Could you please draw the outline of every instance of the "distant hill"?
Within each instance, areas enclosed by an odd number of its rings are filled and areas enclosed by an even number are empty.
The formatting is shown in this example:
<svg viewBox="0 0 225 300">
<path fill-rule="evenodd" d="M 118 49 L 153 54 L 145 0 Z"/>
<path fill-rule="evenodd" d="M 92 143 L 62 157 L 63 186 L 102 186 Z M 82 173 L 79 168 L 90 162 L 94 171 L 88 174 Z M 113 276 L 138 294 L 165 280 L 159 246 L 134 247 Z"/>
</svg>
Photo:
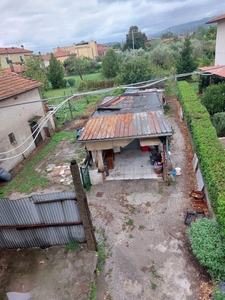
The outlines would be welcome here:
<svg viewBox="0 0 225 300">
<path fill-rule="evenodd" d="M 216 26 L 213 24 L 214 25 L 208 24 L 204 24 L 209 20 L 213 18 L 214 17 L 210 17 L 208 18 L 204 18 L 200 20 L 195 21 L 182 24 L 174 26 L 172 26 L 161 31 L 153 34 L 147 34 L 148 38 L 160 37 L 162 33 L 163 34 L 166 33 L 169 31 L 173 33 L 175 35 L 180 35 L 189 32 L 189 33 L 194 32 L 197 30 L 198 26 L 202 26 L 207 28 L 211 26 Z"/>
</svg>

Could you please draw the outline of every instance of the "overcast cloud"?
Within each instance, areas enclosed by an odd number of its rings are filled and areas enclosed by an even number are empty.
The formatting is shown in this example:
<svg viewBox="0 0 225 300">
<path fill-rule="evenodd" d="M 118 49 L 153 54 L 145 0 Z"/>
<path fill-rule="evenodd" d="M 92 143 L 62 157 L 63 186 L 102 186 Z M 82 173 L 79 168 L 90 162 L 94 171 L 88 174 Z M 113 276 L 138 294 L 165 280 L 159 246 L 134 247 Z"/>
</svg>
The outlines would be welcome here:
<svg viewBox="0 0 225 300">
<path fill-rule="evenodd" d="M 146 33 L 149 38 L 152 34 L 176 25 L 218 15 L 225 13 L 225 4 L 220 0 L 124 0 L 117 1 L 111 0 L 77 0 L 73 1 L 69 0 L 38 0 L 34 1 L 28 0 L 1 0 L 0 5 L 0 10 L 1 14 L 0 23 L 1 32 L 0 37 L 0 47 L 19 46 L 23 44 L 26 49 L 32 50 L 37 54 L 39 50 L 43 53 L 52 51 L 53 47 L 69 45 L 83 41 L 95 40 L 100 43 L 119 41 L 120 42 L 124 41 L 130 26 L 137 25 L 141 31 Z"/>
</svg>

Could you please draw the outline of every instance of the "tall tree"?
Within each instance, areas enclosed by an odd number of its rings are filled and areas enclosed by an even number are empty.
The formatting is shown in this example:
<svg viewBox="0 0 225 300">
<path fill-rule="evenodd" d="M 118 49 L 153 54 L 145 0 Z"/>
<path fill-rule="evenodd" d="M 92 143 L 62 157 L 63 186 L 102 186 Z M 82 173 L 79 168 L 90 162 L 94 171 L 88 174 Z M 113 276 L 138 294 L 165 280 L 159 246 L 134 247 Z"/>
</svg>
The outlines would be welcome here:
<svg viewBox="0 0 225 300">
<path fill-rule="evenodd" d="M 107 78 L 111 78 L 116 77 L 117 74 L 119 69 L 119 59 L 118 54 L 113 50 L 115 49 L 110 48 L 102 59 L 102 72 L 103 76 Z"/>
<path fill-rule="evenodd" d="M 27 77 L 31 78 L 43 83 L 43 85 L 40 89 L 40 91 L 43 97 L 44 91 L 45 91 L 49 89 L 49 84 L 47 76 L 47 70 L 42 59 L 39 57 L 34 55 L 26 59 L 25 67 L 27 68 L 25 72 L 23 74 Z"/>
<path fill-rule="evenodd" d="M 131 26 L 127 35 L 126 36 L 126 41 L 123 47 L 123 50 L 132 49 L 137 49 L 141 48 L 146 49 L 146 43 L 147 39 L 146 35 L 139 30 L 137 26 Z"/>
<path fill-rule="evenodd" d="M 57 60 L 51 52 L 51 54 L 50 63 L 48 69 L 48 78 L 52 85 L 52 87 L 53 89 L 60 88 L 64 87 L 64 79 L 63 81 L 64 75 L 64 69 L 60 61 Z"/>
<path fill-rule="evenodd" d="M 118 81 L 122 84 L 127 84 L 136 83 L 142 81 L 150 80 L 152 78 L 151 75 L 151 70 L 150 61 L 148 57 L 149 56 L 144 54 L 146 53 L 142 53 L 143 50 L 139 49 L 141 50 L 134 50 L 134 52 L 127 51 L 123 52 L 122 59 L 122 63 L 121 61 L 120 68 L 118 77 Z"/>
<path fill-rule="evenodd" d="M 193 56 L 193 50 L 191 44 L 190 37 L 187 35 L 185 38 L 185 40 L 183 46 L 176 62 L 176 70 L 177 74 L 188 73 L 194 71 L 197 67 L 197 63 Z M 187 80 L 187 77 L 186 78 Z"/>
</svg>

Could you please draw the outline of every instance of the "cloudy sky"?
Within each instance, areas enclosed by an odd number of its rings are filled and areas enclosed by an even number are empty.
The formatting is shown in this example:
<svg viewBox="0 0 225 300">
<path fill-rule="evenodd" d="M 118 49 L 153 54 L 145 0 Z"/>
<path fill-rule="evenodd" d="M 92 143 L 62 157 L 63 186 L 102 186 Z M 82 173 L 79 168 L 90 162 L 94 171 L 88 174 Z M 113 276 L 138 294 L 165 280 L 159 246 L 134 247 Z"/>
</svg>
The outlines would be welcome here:
<svg viewBox="0 0 225 300">
<path fill-rule="evenodd" d="M 0 47 L 19 46 L 23 44 L 26 49 L 32 50 L 37 54 L 40 50 L 43 54 L 48 51 L 52 51 L 53 47 L 69 45 L 83 41 L 95 40 L 100 43 L 119 41 L 120 42 L 124 41 L 130 26 L 137 25 L 141 31 L 146 33 L 149 38 L 154 33 L 176 25 L 218 15 L 225 13 L 225 3 L 220 0 L 121 0 L 119 1 L 111 0 L 23 0 L 0 0 L 0 26 L 1 30 L 0 37 Z"/>
</svg>

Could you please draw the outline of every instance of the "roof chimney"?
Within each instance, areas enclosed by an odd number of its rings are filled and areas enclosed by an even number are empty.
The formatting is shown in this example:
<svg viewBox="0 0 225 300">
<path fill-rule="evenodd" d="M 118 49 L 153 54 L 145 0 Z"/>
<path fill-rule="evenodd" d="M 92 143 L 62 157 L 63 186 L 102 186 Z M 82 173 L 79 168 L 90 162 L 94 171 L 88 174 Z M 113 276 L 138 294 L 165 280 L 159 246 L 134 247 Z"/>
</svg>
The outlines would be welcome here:
<svg viewBox="0 0 225 300">
<path fill-rule="evenodd" d="M 25 46 L 21 45 L 21 48 L 24 49 L 24 47 Z"/>
<path fill-rule="evenodd" d="M 7 61 L 9 62 L 9 67 L 10 65 L 11 72 L 15 72 L 13 64 L 12 65 L 12 60 Z"/>
<path fill-rule="evenodd" d="M 39 56 L 41 56 L 41 52 L 37 52 L 39 53 Z"/>
</svg>

